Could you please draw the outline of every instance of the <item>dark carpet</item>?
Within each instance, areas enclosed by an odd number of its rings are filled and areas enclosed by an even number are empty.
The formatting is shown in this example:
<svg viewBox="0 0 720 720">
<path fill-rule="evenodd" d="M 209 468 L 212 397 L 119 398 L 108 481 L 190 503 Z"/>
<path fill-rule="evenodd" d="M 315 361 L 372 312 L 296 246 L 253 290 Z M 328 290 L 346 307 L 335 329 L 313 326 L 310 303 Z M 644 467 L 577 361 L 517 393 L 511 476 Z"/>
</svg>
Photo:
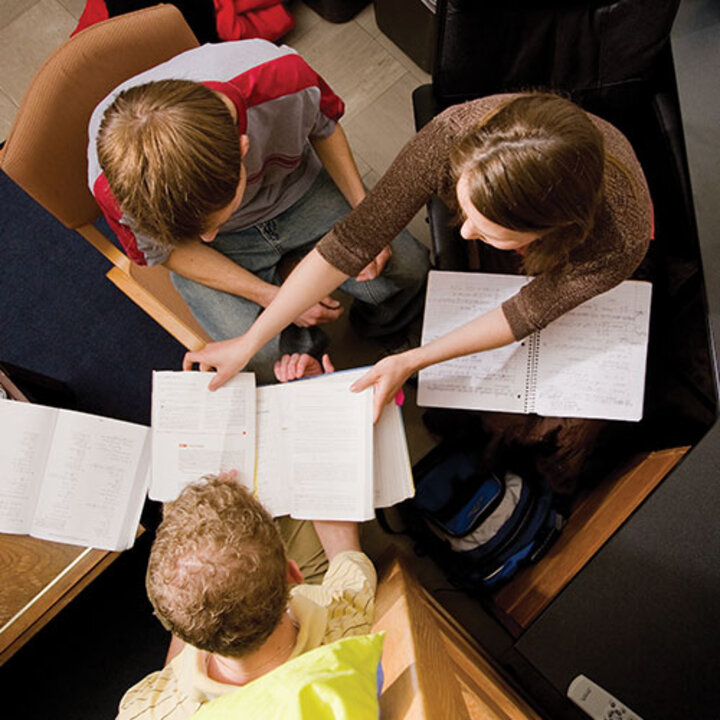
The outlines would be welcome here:
<svg viewBox="0 0 720 720">
<path fill-rule="evenodd" d="M 76 409 L 149 425 L 152 369 L 180 369 L 184 348 L 104 278 L 110 264 L 80 236 L 64 228 L 0 172 L 0 363 L 9 363 L 62 383 L 74 394 Z M 168 636 L 152 615 L 144 590 L 144 571 L 152 533 L 148 533 L 123 555 L 2 668 L 3 686 L 8 689 L 4 717 L 104 720 L 115 716 L 118 700 L 125 689 L 152 670 L 162 667 Z M 151 525 L 157 509 L 154 503 L 146 507 L 144 517 Z"/>
<path fill-rule="evenodd" d="M 77 409 L 149 425 L 151 376 L 152 369 L 180 369 L 184 348 L 104 277 L 111 264 L 78 234 L 68 230 L 42 209 L 10 180 L 0 172 L 0 360 L 38 372 L 65 383 L 76 395 Z"/>
</svg>

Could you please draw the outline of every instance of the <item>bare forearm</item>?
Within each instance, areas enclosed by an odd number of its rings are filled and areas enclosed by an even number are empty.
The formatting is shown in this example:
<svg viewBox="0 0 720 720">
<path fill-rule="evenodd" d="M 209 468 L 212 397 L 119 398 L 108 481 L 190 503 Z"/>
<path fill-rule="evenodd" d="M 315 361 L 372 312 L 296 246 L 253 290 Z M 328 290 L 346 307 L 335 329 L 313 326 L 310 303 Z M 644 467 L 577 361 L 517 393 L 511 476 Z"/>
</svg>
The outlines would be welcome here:
<svg viewBox="0 0 720 720">
<path fill-rule="evenodd" d="M 338 188 L 353 209 L 364 199 L 366 193 L 355 162 L 346 136 L 339 123 L 332 134 L 326 138 L 312 141 L 313 146 L 321 162 Z"/>
<path fill-rule="evenodd" d="M 307 310 L 326 298 L 328 294 L 345 280 L 347 276 L 326 262 L 316 250 L 312 250 L 293 271 L 278 292 L 275 298 L 245 334 L 229 340 L 211 343 L 198 351 L 188 352 L 183 359 L 183 368 L 190 371 L 196 363 L 200 370 L 217 370 L 208 387 L 212 390 L 216 389 L 245 367 L 255 354 L 271 339 Z M 339 312 L 326 310 L 336 316 Z"/>
<path fill-rule="evenodd" d="M 328 559 L 330 561 L 337 555 L 343 552 L 352 551 L 361 551 L 358 524 L 354 522 L 349 522 L 313 521 L 314 527 Z"/>
<path fill-rule="evenodd" d="M 258 318 L 245 335 L 245 340 L 251 344 L 253 353 L 260 349 L 263 345 L 280 332 L 310 307 L 322 300 L 349 277 L 329 264 L 316 250 L 312 250 L 297 266 L 285 281 L 272 302 Z"/>
<path fill-rule="evenodd" d="M 374 422 L 378 421 L 385 405 L 392 400 L 405 381 L 414 373 L 431 365 L 454 358 L 506 345 L 514 340 L 510 327 L 501 308 L 498 307 L 424 346 L 398 354 L 387 356 L 379 361 L 362 377 L 351 386 L 351 391 L 358 392 L 374 386 L 373 411 Z"/>
<path fill-rule="evenodd" d="M 169 270 L 206 286 L 248 299 L 263 307 L 267 307 L 271 303 L 278 291 L 277 287 L 262 280 L 212 248 L 199 241 L 175 249 L 164 264 Z"/>
<path fill-rule="evenodd" d="M 515 341 L 514 337 L 502 309 L 498 307 L 454 330 L 426 345 L 414 349 L 406 353 L 411 373 L 450 359 L 480 352 L 504 346 Z"/>
</svg>

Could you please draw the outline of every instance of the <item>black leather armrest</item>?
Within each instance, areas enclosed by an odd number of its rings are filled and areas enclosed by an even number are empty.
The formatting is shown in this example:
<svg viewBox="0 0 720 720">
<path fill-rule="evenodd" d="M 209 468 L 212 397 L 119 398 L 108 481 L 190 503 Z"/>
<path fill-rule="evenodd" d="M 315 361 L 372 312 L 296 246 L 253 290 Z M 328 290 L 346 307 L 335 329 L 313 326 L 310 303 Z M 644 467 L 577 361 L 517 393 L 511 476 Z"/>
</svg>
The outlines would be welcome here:
<svg viewBox="0 0 720 720">
<path fill-rule="evenodd" d="M 463 271 L 468 269 L 467 243 L 460 238 L 454 222 L 452 214 L 443 201 L 437 197 L 433 197 L 428 204 L 428 212 L 434 257 L 434 264 L 437 269 Z"/>
<path fill-rule="evenodd" d="M 432 119 L 442 109 L 439 105 L 434 94 L 432 84 L 425 84 L 415 89 L 412 95 L 413 107 L 416 130 L 418 131 Z"/>
</svg>

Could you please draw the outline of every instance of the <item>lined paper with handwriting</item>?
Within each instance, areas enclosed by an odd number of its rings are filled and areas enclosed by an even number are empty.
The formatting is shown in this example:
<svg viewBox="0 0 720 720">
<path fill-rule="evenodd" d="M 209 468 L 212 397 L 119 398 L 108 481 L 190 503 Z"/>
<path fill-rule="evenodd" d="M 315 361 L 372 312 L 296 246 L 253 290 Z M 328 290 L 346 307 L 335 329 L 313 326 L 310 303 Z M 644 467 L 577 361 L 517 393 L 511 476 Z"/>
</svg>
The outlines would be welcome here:
<svg viewBox="0 0 720 720">
<path fill-rule="evenodd" d="M 539 414 L 545 416 L 597 418 L 638 421 L 642 416 L 650 308 L 651 285 L 645 282 L 626 281 L 609 291 L 589 300 L 523 340 L 502 348 L 455 359 L 428 368 L 420 372 L 418 405 L 430 407 L 441 407 Z M 422 340 L 425 344 L 497 306 L 517 292 L 531 278 L 511 275 L 431 271 L 429 279 Z"/>
</svg>

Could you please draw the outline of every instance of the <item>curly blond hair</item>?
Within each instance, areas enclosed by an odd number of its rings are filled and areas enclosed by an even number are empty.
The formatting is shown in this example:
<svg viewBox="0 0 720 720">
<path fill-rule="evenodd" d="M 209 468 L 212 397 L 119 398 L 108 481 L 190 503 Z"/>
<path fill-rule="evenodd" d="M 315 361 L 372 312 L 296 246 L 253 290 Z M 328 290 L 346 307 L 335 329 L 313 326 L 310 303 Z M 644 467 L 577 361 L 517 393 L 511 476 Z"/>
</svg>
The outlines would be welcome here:
<svg viewBox="0 0 720 720">
<path fill-rule="evenodd" d="M 240 657 L 260 647 L 280 623 L 288 602 L 287 559 L 282 540 L 275 524 L 269 514 L 250 492 L 231 479 L 210 476 L 204 482 L 186 487 L 174 502 L 167 503 L 150 553 L 146 581 L 148 595 L 158 617 L 166 628 L 183 640 L 199 649 L 229 657 Z"/>
<path fill-rule="evenodd" d="M 238 129 L 228 108 L 216 93 L 201 84 L 185 80 L 161 80 L 133 87 L 121 92 L 104 113 L 97 139 L 98 158 L 109 185 L 122 211 L 130 216 L 137 230 L 168 246 L 174 246 L 193 240 L 206 231 L 210 215 L 226 207 L 234 199 L 240 180 L 241 158 Z"/>
<path fill-rule="evenodd" d="M 528 93 L 511 100 L 479 123 L 453 149 L 450 160 L 455 182 L 466 172 L 471 203 L 480 213 L 498 225 L 518 232 L 537 232 L 540 238 L 529 245 L 524 258 L 525 271 L 531 274 L 550 271 L 565 264 L 572 250 L 586 240 L 592 229 L 602 196 L 605 161 L 602 135 L 585 111 L 567 99 L 548 93 Z"/>
</svg>

